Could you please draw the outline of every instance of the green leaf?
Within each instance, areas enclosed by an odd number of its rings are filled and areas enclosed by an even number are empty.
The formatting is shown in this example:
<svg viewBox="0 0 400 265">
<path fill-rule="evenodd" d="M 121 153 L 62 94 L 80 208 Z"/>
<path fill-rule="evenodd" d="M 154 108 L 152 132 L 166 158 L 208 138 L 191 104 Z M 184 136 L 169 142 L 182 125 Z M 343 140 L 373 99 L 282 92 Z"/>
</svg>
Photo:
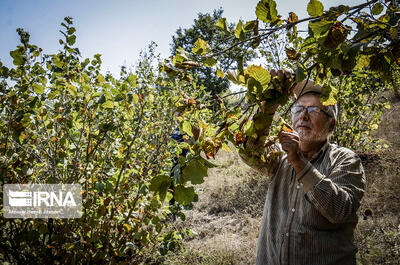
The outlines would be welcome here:
<svg viewBox="0 0 400 265">
<path fill-rule="evenodd" d="M 208 53 L 210 50 L 209 46 L 206 41 L 200 38 L 194 43 L 193 49 L 192 47 L 192 52 L 197 55 L 202 55 Z"/>
<path fill-rule="evenodd" d="M 71 95 L 76 96 L 77 94 L 77 88 L 74 86 L 70 84 L 66 84 L 66 86 L 65 86 L 67 90 Z"/>
<path fill-rule="evenodd" d="M 56 67 L 61 68 L 63 67 L 63 63 L 57 55 L 52 55 L 52 60 Z"/>
<path fill-rule="evenodd" d="M 76 30 L 74 27 L 70 27 L 72 28 L 68 28 L 70 29 L 67 31 L 69 35 L 73 34 Z"/>
<path fill-rule="evenodd" d="M 254 127 L 256 131 L 264 130 L 269 128 L 268 124 L 271 124 L 273 117 L 273 115 L 271 115 L 265 112 L 258 112 L 260 113 L 256 113 L 253 118 L 254 120 Z"/>
<path fill-rule="evenodd" d="M 33 91 L 38 94 L 43 94 L 45 89 L 44 87 L 40 85 L 35 83 L 35 84 L 32 85 Z"/>
<path fill-rule="evenodd" d="M 214 58 L 212 57 L 208 57 L 203 60 L 204 64 L 206 67 L 210 67 L 214 66 L 217 62 L 218 61 Z"/>
<path fill-rule="evenodd" d="M 114 103 L 112 101 L 108 100 L 102 104 L 102 105 L 103 108 L 107 108 L 112 109 L 114 107 Z"/>
<path fill-rule="evenodd" d="M 307 73 L 305 69 L 299 64 L 297 64 L 297 67 L 295 73 L 295 81 L 296 83 L 300 83 L 302 81 L 307 78 Z"/>
<path fill-rule="evenodd" d="M 212 163 L 201 157 L 198 157 L 191 160 L 182 171 L 182 182 L 184 183 L 187 181 L 191 181 L 192 184 L 200 184 L 204 182 L 204 177 L 206 177 L 208 168 L 212 168 L 217 166 L 216 165 Z"/>
<path fill-rule="evenodd" d="M 23 65 L 25 61 L 25 58 L 24 60 L 22 52 L 18 49 L 17 49 L 13 51 L 10 51 L 10 55 L 13 59 L 13 64 L 17 66 L 19 65 Z"/>
<path fill-rule="evenodd" d="M 262 92 L 263 88 L 259 82 L 254 79 L 255 78 L 249 77 L 251 78 L 248 78 L 247 82 L 248 94 L 254 94 L 252 95 L 262 94 Z"/>
<path fill-rule="evenodd" d="M 324 84 L 321 89 L 322 95 L 321 93 L 320 99 L 321 103 L 325 106 L 334 105 L 337 103 L 337 99 L 336 101 L 338 90 L 331 85 L 329 84 Z"/>
<path fill-rule="evenodd" d="M 239 20 L 239 21 L 236 27 L 235 33 L 234 33 L 236 37 L 237 38 L 241 41 L 243 41 L 245 38 L 245 33 L 243 29 L 243 24 L 242 20 Z"/>
<path fill-rule="evenodd" d="M 374 15 L 378 15 L 383 11 L 384 7 L 381 3 L 377 2 L 379 3 L 375 3 L 372 8 L 372 14 Z"/>
<path fill-rule="evenodd" d="M 311 29 L 312 35 L 315 39 L 316 39 L 328 33 L 330 29 L 334 23 L 330 21 L 322 20 L 323 21 L 314 22 L 310 22 L 308 25 L 310 31 Z"/>
<path fill-rule="evenodd" d="M 137 76 L 133 74 L 130 74 L 127 78 L 128 83 L 134 88 L 137 87 Z"/>
<path fill-rule="evenodd" d="M 106 81 L 104 77 L 102 77 L 104 76 L 99 73 L 96 78 L 99 83 L 104 83 Z"/>
<path fill-rule="evenodd" d="M 210 168 L 214 168 L 219 166 L 217 165 L 212 163 L 208 160 L 204 159 L 205 158 L 200 157 L 199 162 L 205 167 Z"/>
<path fill-rule="evenodd" d="M 255 133 L 254 122 L 253 120 L 249 120 L 243 127 L 243 131 L 245 135 L 250 136 Z"/>
<path fill-rule="evenodd" d="M 269 23 L 274 21 L 277 19 L 277 15 L 276 2 L 273 0 L 262 0 L 257 4 L 256 11 L 256 15 L 258 19 L 266 23 Z"/>
<path fill-rule="evenodd" d="M 219 18 L 215 25 L 217 27 L 223 30 L 224 31 L 229 32 L 229 29 L 227 25 L 226 18 Z"/>
<path fill-rule="evenodd" d="M 245 71 L 245 75 L 249 75 L 248 76 L 253 78 L 258 82 L 259 82 L 263 89 L 266 89 L 268 86 L 270 82 L 271 78 L 269 71 L 260 66 L 252 65 L 250 65 Z"/>
<path fill-rule="evenodd" d="M 173 194 L 169 192 L 166 193 L 165 201 L 168 202 L 173 198 Z"/>
<path fill-rule="evenodd" d="M 115 102 L 119 102 L 124 100 L 126 98 L 125 95 L 126 94 L 118 94 L 114 99 Z"/>
<path fill-rule="evenodd" d="M 321 16 L 323 13 L 324 8 L 322 3 L 320 1 L 316 0 L 310 0 L 310 1 L 307 6 L 307 11 L 310 16 L 315 17 Z"/>
<path fill-rule="evenodd" d="M 9 69 L 7 67 L 3 66 L 1 67 L 0 68 L 0 76 L 6 79 L 8 78 L 9 73 Z"/>
<path fill-rule="evenodd" d="M 169 177 L 165 175 L 157 175 L 151 179 L 149 188 L 151 191 L 158 192 L 160 196 L 161 201 L 164 201 L 165 198 L 169 187 L 171 183 L 172 179 Z"/>
<path fill-rule="evenodd" d="M 257 21 L 255 20 L 250 21 L 246 22 L 243 28 L 245 32 L 252 31 L 256 25 L 257 23 Z"/>
<path fill-rule="evenodd" d="M 182 185 L 178 185 L 174 187 L 175 200 L 180 203 L 184 205 L 188 205 L 189 204 L 194 200 L 195 196 L 194 188 L 192 187 L 185 187 Z"/>
<path fill-rule="evenodd" d="M 255 128 L 254 121 L 249 121 L 248 124 L 249 122 L 249 126 L 247 126 L 243 129 L 245 130 L 244 133 L 246 135 L 250 137 L 252 137 L 255 133 L 256 135 L 256 130 Z"/>
<path fill-rule="evenodd" d="M 75 35 L 74 35 L 72 35 L 67 38 L 67 42 L 71 47 L 74 43 L 75 45 L 76 37 Z"/>
<path fill-rule="evenodd" d="M 184 132 L 190 136 L 193 137 L 192 128 L 192 126 L 190 122 L 186 120 L 184 122 L 183 120 L 182 127 L 183 132 Z"/>
<path fill-rule="evenodd" d="M 201 158 L 196 158 L 191 160 L 187 166 L 182 170 L 182 179 L 184 184 L 187 181 L 191 181 L 192 184 L 200 184 L 204 182 L 204 177 L 206 177 L 208 168 L 202 163 L 201 159 L 204 159 L 200 157 Z"/>
</svg>

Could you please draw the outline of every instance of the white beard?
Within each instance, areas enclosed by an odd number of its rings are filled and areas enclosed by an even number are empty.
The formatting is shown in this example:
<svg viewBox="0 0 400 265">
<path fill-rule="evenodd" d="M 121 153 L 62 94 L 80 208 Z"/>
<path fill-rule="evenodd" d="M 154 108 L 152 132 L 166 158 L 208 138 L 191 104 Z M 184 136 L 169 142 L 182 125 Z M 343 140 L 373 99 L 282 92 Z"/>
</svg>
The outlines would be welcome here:
<svg viewBox="0 0 400 265">
<path fill-rule="evenodd" d="M 301 128 L 300 128 L 296 131 L 298 134 L 301 142 L 323 142 L 327 140 L 329 133 L 329 127 L 328 125 L 323 129 L 325 130 L 317 132 L 313 130 L 309 130 Z"/>
</svg>

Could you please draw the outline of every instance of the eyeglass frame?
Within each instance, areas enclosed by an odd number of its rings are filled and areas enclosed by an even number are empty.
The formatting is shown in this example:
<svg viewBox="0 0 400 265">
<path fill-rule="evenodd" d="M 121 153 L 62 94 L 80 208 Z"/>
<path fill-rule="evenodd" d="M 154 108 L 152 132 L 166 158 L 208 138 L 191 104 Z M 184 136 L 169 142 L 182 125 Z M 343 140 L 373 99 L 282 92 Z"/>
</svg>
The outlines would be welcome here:
<svg viewBox="0 0 400 265">
<path fill-rule="evenodd" d="M 301 114 L 305 109 L 308 115 L 309 114 L 313 112 L 318 113 L 322 112 L 323 113 L 327 115 L 328 117 L 333 118 L 333 116 L 326 111 L 321 108 L 317 106 L 309 106 L 305 107 L 300 105 L 296 105 L 292 107 L 291 110 L 292 115 L 297 115 Z M 303 109 L 300 111 L 296 112 L 292 111 L 297 107 L 301 107 Z M 319 112 L 315 112 L 315 110 L 312 110 L 310 113 L 310 108 L 314 108 L 319 110 Z"/>
</svg>

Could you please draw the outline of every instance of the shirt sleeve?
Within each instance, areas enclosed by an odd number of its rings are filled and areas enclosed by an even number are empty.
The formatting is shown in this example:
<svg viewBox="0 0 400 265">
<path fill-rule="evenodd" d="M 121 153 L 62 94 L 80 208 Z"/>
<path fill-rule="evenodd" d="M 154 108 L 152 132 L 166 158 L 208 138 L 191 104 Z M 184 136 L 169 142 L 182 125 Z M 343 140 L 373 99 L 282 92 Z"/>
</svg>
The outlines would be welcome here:
<svg viewBox="0 0 400 265">
<path fill-rule="evenodd" d="M 239 155 L 245 164 L 257 171 L 261 173 L 269 176 L 273 176 L 275 174 L 280 162 L 283 153 L 280 144 L 275 143 L 264 147 L 255 144 L 254 139 L 250 137 L 247 141 L 245 145 L 245 150 L 239 153 Z"/>
<path fill-rule="evenodd" d="M 366 182 L 363 168 L 359 157 L 355 154 L 346 154 L 337 165 L 334 165 L 329 176 L 322 175 L 309 161 L 302 171 L 298 174 L 297 179 L 303 186 L 307 200 L 314 205 L 319 212 L 332 223 L 336 224 L 350 222 L 356 220 L 356 212 L 360 205 L 365 189 Z"/>
</svg>

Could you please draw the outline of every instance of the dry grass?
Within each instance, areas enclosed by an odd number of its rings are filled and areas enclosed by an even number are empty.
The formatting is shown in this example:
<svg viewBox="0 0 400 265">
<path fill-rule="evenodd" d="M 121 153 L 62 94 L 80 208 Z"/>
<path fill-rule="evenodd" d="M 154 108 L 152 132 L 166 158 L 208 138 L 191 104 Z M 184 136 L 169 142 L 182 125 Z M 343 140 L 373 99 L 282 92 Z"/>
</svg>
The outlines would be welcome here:
<svg viewBox="0 0 400 265">
<path fill-rule="evenodd" d="M 188 227 L 196 233 L 184 242 L 184 249 L 178 253 L 172 253 L 162 264 L 255 264 L 256 243 L 265 196 L 269 181 L 243 164 L 237 154 L 222 151 L 218 155 L 215 162 L 220 166 L 211 170 L 209 176 L 199 189 L 199 201 L 195 206 L 194 210 L 186 212 L 187 218 L 185 222 L 175 223 L 179 227 Z M 397 117 L 400 113 L 400 102 L 392 101 L 392 108 L 383 115 L 381 126 L 375 134 L 392 144 L 390 148 L 378 154 L 361 154 L 367 178 L 367 188 L 359 212 L 360 220 L 355 233 L 356 241 L 359 247 L 358 260 L 359 265 L 380 264 L 400 264 L 400 122 Z"/>
<path fill-rule="evenodd" d="M 264 200 L 269 180 L 251 169 L 241 161 L 239 156 L 233 152 L 219 151 L 215 163 L 220 166 L 209 170 L 209 176 L 199 189 L 199 201 L 195 206 L 194 210 L 186 212 L 186 221 L 177 223 L 178 228 L 183 225 L 195 232 L 195 236 L 191 237 L 184 243 L 185 249 L 181 252 L 167 258 L 164 264 L 255 264 L 256 244 Z"/>
<path fill-rule="evenodd" d="M 375 135 L 380 137 L 390 143 L 390 148 L 378 154 L 365 154 L 361 156 L 366 173 L 367 179 L 367 189 L 362 202 L 359 213 L 362 217 L 358 225 L 356 232 L 356 238 L 359 248 L 358 258 L 359 264 L 365 265 L 374 264 L 400 264 L 400 120 L 397 118 L 400 113 L 400 102 L 393 97 L 391 104 L 392 108 L 383 114 L 381 125 Z"/>
</svg>

